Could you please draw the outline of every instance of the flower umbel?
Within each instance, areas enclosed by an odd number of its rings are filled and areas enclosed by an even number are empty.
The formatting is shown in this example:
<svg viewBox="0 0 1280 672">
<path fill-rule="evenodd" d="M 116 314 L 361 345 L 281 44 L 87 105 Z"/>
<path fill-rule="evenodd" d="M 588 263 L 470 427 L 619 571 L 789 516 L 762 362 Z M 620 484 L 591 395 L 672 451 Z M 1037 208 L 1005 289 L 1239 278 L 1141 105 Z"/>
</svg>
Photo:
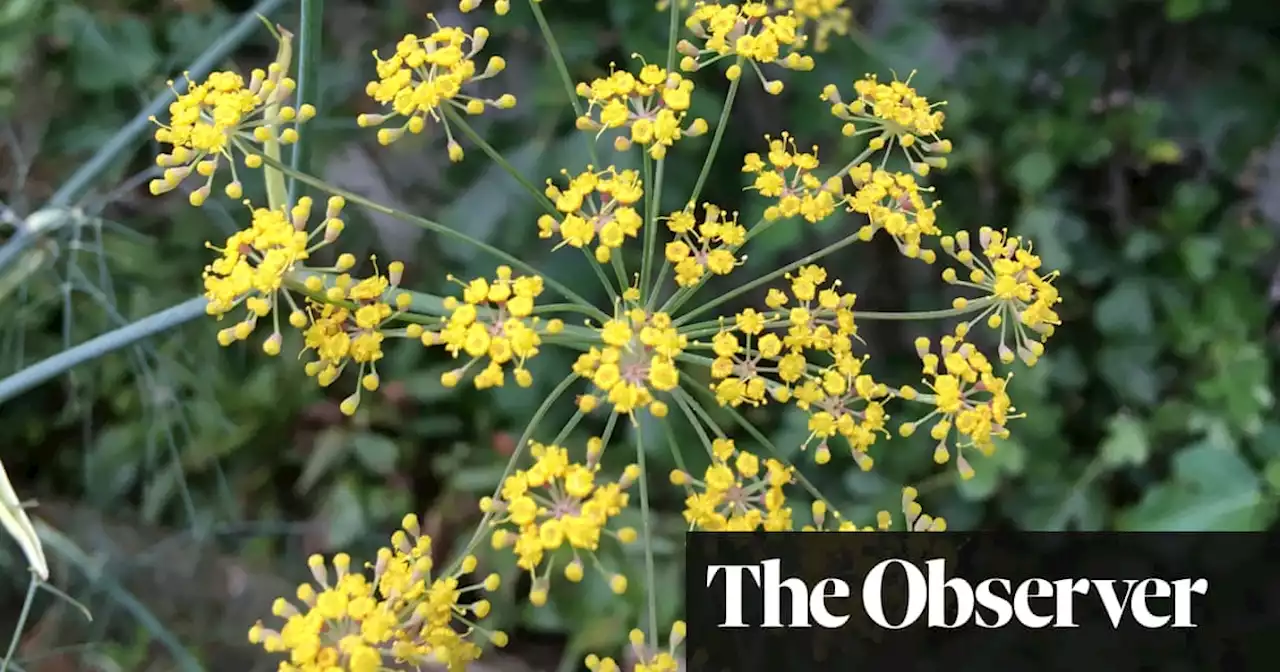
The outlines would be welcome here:
<svg viewBox="0 0 1280 672">
<path fill-rule="evenodd" d="M 737 213 L 728 214 L 712 204 L 704 204 L 705 216 L 701 222 L 697 221 L 691 206 L 680 212 L 674 213 L 666 219 L 668 229 L 674 234 L 674 239 L 665 246 L 665 258 L 673 264 L 676 283 L 681 287 L 692 287 L 698 284 L 708 272 L 721 276 L 728 275 L 743 261 L 734 254 L 746 241 L 746 229 L 737 223 Z"/>
<path fill-rule="evenodd" d="M 548 178 L 545 193 L 561 216 L 559 220 L 550 214 L 544 214 L 538 220 L 539 237 L 545 239 L 559 234 L 561 241 L 556 248 L 566 245 L 577 248 L 585 248 L 596 243 L 594 254 L 599 263 L 609 263 L 614 251 L 622 247 L 627 238 L 636 238 L 644 221 L 635 206 L 644 193 L 639 173 L 634 170 L 617 170 L 612 166 L 598 172 L 588 165 L 585 171 L 571 178 L 566 170 L 561 173 L 570 179 L 566 188 L 559 188 Z"/>
<path fill-rule="evenodd" d="M 189 201 L 196 206 L 203 204 L 212 191 L 213 179 L 224 158 L 232 171 L 232 181 L 223 189 L 229 197 L 239 199 L 244 191 L 236 170 L 235 153 L 243 153 L 243 164 L 251 168 L 261 167 L 262 159 L 259 154 L 243 152 L 246 146 L 259 146 L 274 138 L 283 144 L 295 142 L 300 135 L 293 126 L 315 116 L 315 108 L 307 103 L 297 108 L 283 105 L 297 86 L 279 63 L 272 63 L 266 70 L 254 69 L 247 84 L 238 72 L 216 71 L 199 83 L 188 80 L 186 90 L 182 92 L 175 91 L 176 99 L 169 107 L 169 122 L 167 126 L 152 117 L 152 121 L 160 126 L 154 136 L 157 141 L 170 147 L 170 152 L 157 155 L 156 164 L 165 169 L 162 176 L 149 182 L 150 193 L 159 195 L 174 189 L 194 171 L 205 178 L 205 184 L 189 193 Z"/>
<path fill-rule="evenodd" d="M 416 516 L 410 514 L 402 521 L 405 529 L 392 535 L 391 546 L 379 549 L 372 579 L 351 571 L 351 558 L 342 552 L 333 557 L 331 575 L 322 556 L 314 555 L 308 561 L 315 581 L 298 586 L 295 602 L 279 597 L 272 606 L 274 615 L 286 620 L 281 630 L 267 629 L 260 621 L 249 631 L 249 639 L 269 652 L 289 655 L 279 669 L 300 672 L 326 672 L 337 669 L 358 672 L 379 672 L 397 661 L 414 665 L 439 664 L 454 672 L 477 658 L 481 650 L 474 637 L 481 634 L 500 647 L 507 643 L 507 636 L 501 631 L 488 632 L 474 623 L 488 614 L 490 607 L 485 599 L 463 606 L 459 599 L 467 592 L 496 590 L 501 580 L 493 573 L 480 584 L 462 586 L 461 576 L 475 571 L 477 560 L 473 555 L 463 559 L 458 572 L 448 576 L 433 575 L 432 538 L 421 534 Z"/>
<path fill-rule="evenodd" d="M 684 621 L 674 621 L 670 631 L 667 648 L 659 651 L 657 642 L 647 643 L 643 631 L 634 628 L 629 634 L 629 641 L 635 661 L 633 672 L 678 672 L 683 666 L 677 650 L 683 642 L 686 634 L 686 625 Z M 620 666 L 611 658 L 601 658 L 594 654 L 586 656 L 584 663 L 590 672 L 621 672 Z"/>
<path fill-rule="evenodd" d="M 497 501 L 486 497 L 481 503 L 481 509 L 496 514 L 491 542 L 495 550 L 512 546 L 519 567 L 531 573 L 533 580 L 530 599 L 538 607 L 546 602 L 551 573 L 556 561 L 552 554 L 563 547 L 570 549 L 572 558 L 564 567 L 564 576 L 573 583 L 584 577 L 584 555 L 598 571 L 607 576 L 614 593 L 624 593 L 628 584 L 623 574 L 607 572 L 595 556 L 602 536 L 613 536 L 623 543 L 631 543 L 638 536 L 632 528 L 609 529 L 609 524 L 627 505 L 629 496 L 626 491 L 640 475 L 639 467 L 632 465 L 625 468 L 621 479 L 613 484 L 597 480 L 599 460 L 604 448 L 602 440 L 595 437 L 588 442 L 586 463 L 571 462 L 566 449 L 560 446 L 530 443 L 535 463 L 528 470 L 519 470 L 504 480 Z"/>
<path fill-rule="evenodd" d="M 662 312 L 649 313 L 635 305 L 600 326 L 598 330 L 600 345 L 579 356 L 572 370 L 580 376 L 590 379 L 599 393 L 618 413 L 631 416 L 637 409 L 646 408 L 657 417 L 664 417 L 668 409 L 666 403 L 655 398 L 655 392 L 670 392 L 678 387 L 681 376 L 675 361 L 688 345 L 688 338 L 672 325 L 671 316 Z M 599 400 L 595 395 L 582 395 L 578 405 L 585 410 L 593 409 Z"/>
<path fill-rule="evenodd" d="M 406 330 L 408 335 L 418 337 L 425 346 L 442 345 L 455 359 L 465 354 L 469 359 L 465 365 L 442 374 L 441 383 L 447 387 L 454 387 L 470 369 L 487 360 L 487 364 L 474 377 L 474 386 L 479 389 L 504 386 L 505 380 L 505 367 L 511 368 L 517 385 L 527 387 L 533 383 L 532 375 L 525 366 L 528 360 L 538 354 L 543 335 L 560 333 L 564 324 L 558 319 L 544 321 L 533 315 L 535 300 L 544 290 L 541 276 L 514 276 L 510 267 L 498 266 L 494 279 L 479 278 L 463 283 L 450 275 L 449 279 L 463 287 L 461 302 L 455 297 L 445 298 L 444 307 L 450 314 L 437 326 L 410 325 Z"/>
<path fill-rule="evenodd" d="M 588 100 L 588 109 L 577 121 L 578 129 L 596 131 L 598 136 L 607 130 L 620 129 L 629 133 L 617 137 L 614 144 L 617 151 L 626 151 L 633 143 L 646 147 L 652 159 L 664 159 L 668 148 L 683 136 L 694 137 L 705 133 L 708 127 L 704 119 L 696 118 L 686 127 L 682 128 L 689 107 L 694 86 L 693 81 L 653 64 L 644 65 L 637 76 L 623 70 L 611 70 L 610 76 L 577 85 L 577 94 Z"/>
<path fill-rule="evenodd" d="M 869 150 L 891 152 L 895 144 L 900 147 L 915 172 L 927 176 L 930 167 L 945 168 L 947 163 L 945 156 L 952 150 L 952 143 L 939 137 L 945 118 L 944 113 L 936 108 L 946 103 L 931 103 L 910 86 L 910 77 L 905 81 L 894 80 L 889 83 L 881 83 L 874 73 L 854 82 L 855 99 L 845 104 L 835 84 L 826 85 L 820 98 L 831 104 L 831 114 L 845 122 L 841 132 L 848 137 L 870 133 L 880 133 L 869 141 Z"/>
<path fill-rule="evenodd" d="M 791 12 L 771 16 L 768 3 L 749 0 L 740 4 L 722 4 L 714 2 L 699 2 L 684 24 L 704 44 L 701 48 L 683 39 L 676 48 L 683 56 L 680 66 L 684 71 L 696 71 L 726 57 L 733 57 L 750 65 L 769 94 L 780 94 L 784 86 L 781 80 L 769 80 L 760 69 L 759 64 L 775 64 L 791 70 L 806 71 L 814 69 L 813 59 L 801 52 L 806 37 L 799 31 L 800 20 Z M 726 70 L 726 77 L 732 81 L 741 77 L 742 66 L 735 62 Z"/>
<path fill-rule="evenodd" d="M 783 488 L 792 482 L 794 469 L 775 459 L 762 460 L 753 453 L 738 449 L 731 439 L 716 439 L 712 444 L 712 461 L 700 481 L 681 469 L 672 471 L 669 478 L 673 484 L 686 487 L 690 494 L 685 501 L 684 518 L 692 530 L 739 532 L 758 531 L 785 531 L 791 529 L 791 509 L 787 505 Z"/>
<path fill-rule="evenodd" d="M 921 187 L 912 174 L 875 169 L 868 163 L 861 163 L 849 172 L 855 191 L 844 200 L 849 211 L 867 215 L 868 223 L 857 232 L 862 241 L 870 241 L 878 231 L 883 230 L 892 237 L 900 252 L 907 257 L 933 263 L 936 259 L 936 251 L 923 247 L 925 241 L 942 234 L 936 223 L 936 208 L 941 202 L 926 202 L 923 195 L 933 190 Z"/>
<path fill-rule="evenodd" d="M 742 172 L 754 176 L 750 189 L 773 201 L 764 211 L 765 221 L 771 221 L 799 216 L 811 223 L 818 222 L 835 212 L 836 206 L 843 197 L 840 177 L 833 177 L 824 181 L 813 173 L 820 166 L 815 145 L 810 152 L 800 152 L 793 137 L 784 131 L 780 138 L 764 137 L 770 146 L 767 155 L 768 164 L 757 152 L 748 153 L 743 160 Z"/>
<path fill-rule="evenodd" d="M 446 132 L 448 155 L 452 161 L 461 161 L 464 155 L 461 145 L 455 140 L 442 106 L 450 105 L 469 115 L 480 115 L 489 107 L 504 109 L 512 108 L 517 102 L 512 94 L 504 94 L 496 99 L 482 99 L 463 93 L 464 86 L 493 76 L 505 70 L 505 61 L 499 56 L 491 56 L 484 70 L 478 72 L 474 58 L 487 42 L 489 31 L 481 25 L 470 34 L 460 28 L 441 26 L 433 14 L 426 17 L 434 24 L 436 30 L 424 38 L 408 33 L 400 40 L 393 55 L 385 61 L 375 52 L 378 80 L 369 82 L 365 90 L 369 97 L 392 110 L 384 114 L 361 114 L 357 121 L 361 127 L 377 126 L 396 118 L 405 118 L 400 128 L 380 128 L 377 135 L 379 143 L 387 145 L 402 137 L 406 131 L 417 135 L 424 130 L 428 121 L 440 123 Z"/>
<path fill-rule="evenodd" d="M 1007 364 L 1017 358 L 1032 366 L 1044 352 L 1044 344 L 1061 322 L 1055 309 L 1061 298 L 1053 282 L 1058 272 L 1040 275 L 1041 260 L 1021 238 L 983 226 L 979 232 L 980 253 L 976 254 L 970 249 L 971 243 L 967 232 L 958 232 L 955 237 L 945 237 L 941 240 L 944 251 L 970 270 L 963 281 L 952 267 L 943 271 L 943 279 L 948 283 L 977 289 L 987 293 L 994 302 L 970 323 L 986 318 L 988 327 L 1000 330 L 1000 359 Z M 1007 333 L 1011 330 L 1013 334 L 1013 347 L 1008 346 Z M 957 299 L 958 308 L 969 300 Z"/>
</svg>

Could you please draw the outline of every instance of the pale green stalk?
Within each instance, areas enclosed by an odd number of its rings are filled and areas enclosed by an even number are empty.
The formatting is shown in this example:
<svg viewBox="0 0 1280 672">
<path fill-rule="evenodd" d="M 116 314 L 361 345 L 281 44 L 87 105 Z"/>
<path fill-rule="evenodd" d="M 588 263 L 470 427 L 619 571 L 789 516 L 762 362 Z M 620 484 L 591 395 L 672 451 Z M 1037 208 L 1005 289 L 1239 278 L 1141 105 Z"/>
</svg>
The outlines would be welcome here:
<svg viewBox="0 0 1280 672">
<path fill-rule="evenodd" d="M 9 668 L 15 654 L 27 621 L 40 579 L 33 573 L 28 588 L 21 610 L 4 659 L 0 663 L 0 672 L 6 672 Z"/>
<path fill-rule="evenodd" d="M 206 298 L 199 296 L 97 337 L 38 362 L 0 380 L 0 404 L 78 365 L 133 344 L 139 340 L 152 336 L 205 315 Z"/>
<path fill-rule="evenodd" d="M 642 430 L 642 423 L 635 423 L 637 464 L 640 470 L 639 488 L 641 504 L 643 547 L 645 559 L 646 584 L 647 588 L 648 633 L 649 641 L 656 647 L 659 642 L 659 634 L 657 620 L 656 585 L 656 573 L 653 549 L 651 524 L 652 514 L 649 502 L 649 474 L 646 464 L 646 458 Z"/>
<path fill-rule="evenodd" d="M 264 176 L 269 207 L 274 211 L 287 207 L 288 192 L 284 173 L 267 165 L 264 171 Z M 280 65 L 282 76 L 290 71 L 292 55 L 292 33 L 278 26 L 279 45 L 275 63 Z M 263 150 L 266 157 L 279 165 L 281 157 L 280 129 L 272 126 L 270 136 L 264 143 Z M 263 114 L 266 119 L 274 119 L 278 116 L 280 105 L 278 98 L 272 95 L 273 102 L 267 106 Z"/>
<path fill-rule="evenodd" d="M 856 320 L 889 321 L 922 321 L 964 316 L 987 308 L 997 300 L 993 295 L 971 301 L 963 308 L 952 308 L 927 311 L 867 311 L 853 310 Z M 691 339 L 714 334 L 721 330 L 719 319 L 694 323 L 683 327 L 680 332 Z M 790 326 L 789 319 L 781 322 L 770 322 L 769 328 L 784 328 Z M 763 314 L 769 320 L 782 316 L 782 311 L 769 311 Z M 830 311 L 818 311 L 819 316 Z"/>
<path fill-rule="evenodd" d="M 656 177 L 650 172 L 651 158 L 647 152 L 645 156 L 646 180 L 646 187 L 651 193 L 651 198 L 646 201 L 649 205 L 645 220 L 646 231 L 639 287 L 643 293 L 648 288 L 653 271 L 653 258 L 657 253 L 657 239 L 658 219 L 660 214 L 662 193 L 664 186 L 665 156 L 657 161 L 656 170 Z M 676 51 L 679 22 L 679 8 L 677 2 L 672 2 L 669 8 L 668 40 L 665 69 L 669 73 L 674 70 L 676 63 Z M 653 294 L 660 290 L 660 286 L 655 286 L 649 297 L 645 297 L 646 306 L 651 308 L 655 301 Z"/>
<path fill-rule="evenodd" d="M 569 72 L 561 50 L 555 37 L 538 2 L 534 0 L 529 0 L 528 4 L 538 24 L 542 36 L 548 47 L 549 52 L 558 73 L 575 114 L 575 118 L 583 116 L 583 111 L 572 78 Z M 586 139 L 592 164 L 599 167 L 600 163 L 595 144 L 594 138 L 588 135 Z"/>
</svg>

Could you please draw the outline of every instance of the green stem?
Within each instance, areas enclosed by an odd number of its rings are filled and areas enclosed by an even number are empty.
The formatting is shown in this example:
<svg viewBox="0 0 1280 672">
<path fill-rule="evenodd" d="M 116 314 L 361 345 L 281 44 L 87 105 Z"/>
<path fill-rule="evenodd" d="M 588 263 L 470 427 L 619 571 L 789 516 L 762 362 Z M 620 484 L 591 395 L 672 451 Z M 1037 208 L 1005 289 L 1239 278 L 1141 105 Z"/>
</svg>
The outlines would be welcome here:
<svg viewBox="0 0 1280 672">
<path fill-rule="evenodd" d="M 659 211 L 665 160 L 658 160 L 657 165 L 657 177 L 654 176 L 654 161 L 646 150 L 644 154 L 644 184 L 646 192 L 644 222 L 644 241 L 639 282 L 638 286 L 642 292 L 648 287 L 652 269 L 653 257 L 656 251 L 657 233 L 657 215 Z M 642 297 L 646 302 L 646 307 L 651 297 Z"/>
<path fill-rule="evenodd" d="M 814 263 L 822 258 L 859 240 L 857 233 L 848 236 L 818 251 L 808 255 L 771 273 L 736 288 L 705 303 L 674 321 L 674 326 L 681 326 L 694 316 L 720 305 L 773 280 L 803 265 Z"/>
<path fill-rule="evenodd" d="M 697 434 L 709 458 L 714 461 L 714 451 L 712 441 L 711 441 L 697 416 L 690 407 L 687 400 L 688 395 L 677 388 L 671 396 L 676 402 Z"/>
<path fill-rule="evenodd" d="M 557 385 L 534 413 L 521 436 L 492 495 L 493 500 L 500 498 L 503 484 L 513 471 L 523 454 L 537 427 L 551 407 L 578 378 L 577 374 L 569 374 Z M 473 551 L 479 542 L 493 517 L 493 511 L 485 513 L 462 552 L 450 563 L 448 569 L 440 576 L 451 576 L 456 572 L 463 559 Z"/>
<path fill-rule="evenodd" d="M 6 655 L 0 665 L 0 672 L 4 672 L 8 670 L 15 654 L 27 621 L 39 582 L 38 577 L 33 573 L 31 577 L 25 599 L 22 606 L 17 623 L 10 641 Z"/>
<path fill-rule="evenodd" d="M 296 102 L 299 108 L 306 103 L 318 108 L 318 62 L 321 49 L 323 26 L 323 8 L 324 0 L 300 0 L 299 60 L 298 65 Z M 305 173 L 311 170 L 312 144 L 309 132 L 300 134 L 299 140 L 291 147 L 291 166 L 295 171 Z M 289 204 L 295 204 L 306 191 L 296 179 L 289 179 Z"/>
<path fill-rule="evenodd" d="M 281 170 L 267 166 L 264 170 L 268 204 L 271 210 L 278 210 L 287 207 L 288 192 L 285 181 L 285 175 Z M 292 54 L 292 34 L 279 27 L 279 45 L 275 63 L 280 65 L 282 74 L 289 73 Z M 263 144 L 263 151 L 266 157 L 279 164 L 281 157 L 281 147 L 279 139 L 280 129 L 272 125 L 269 139 Z M 276 119 L 280 106 L 279 101 L 269 104 L 264 113 L 266 119 Z"/>
<path fill-rule="evenodd" d="M 348 201 L 415 225 L 443 236 L 472 245 L 511 266 L 533 275 L 542 275 L 529 264 L 512 255 L 484 242 L 436 222 L 389 207 L 368 199 L 350 191 L 339 188 L 309 175 L 295 172 L 272 159 L 264 157 L 264 163 L 274 166 L 299 180 L 316 188 L 344 198 Z M 562 283 L 550 277 L 543 276 L 545 283 L 567 299 L 591 311 L 594 316 L 603 322 L 609 318 L 604 313 Z"/>
<path fill-rule="evenodd" d="M 656 585 L 656 574 L 652 538 L 651 522 L 652 514 L 649 502 L 648 470 L 647 472 L 646 460 L 641 423 L 635 425 L 637 461 L 640 470 L 639 486 L 641 505 L 643 542 L 644 548 L 647 595 L 648 627 L 648 640 L 656 645 L 659 641 L 657 618 Z"/>
<path fill-rule="evenodd" d="M 576 117 L 582 117 L 583 111 L 572 78 L 568 70 L 563 54 L 540 6 L 536 0 L 529 0 L 528 4 L 538 24 L 542 36 L 547 45 L 551 57 L 559 75 Z M 595 145 L 594 137 L 588 134 L 584 136 L 587 142 L 592 164 L 599 167 L 599 159 Z"/>
<path fill-rule="evenodd" d="M 99 336 L 40 361 L 0 380 L 0 404 L 78 365 L 133 344 L 138 341 L 206 315 L 205 308 L 207 302 L 204 296 L 199 296 Z"/>
<path fill-rule="evenodd" d="M 679 27 L 679 7 L 677 2 L 673 0 L 670 4 L 669 11 L 668 40 L 665 69 L 670 72 L 676 67 L 676 50 Z M 663 188 L 665 157 L 657 163 L 651 221 L 647 222 L 648 227 L 656 229 L 661 206 L 661 193 Z M 647 262 L 642 273 L 640 286 L 642 291 L 649 285 L 653 262 L 652 255 L 656 253 L 656 230 L 649 232 L 645 249 Z M 664 255 L 661 269 L 658 273 L 645 303 L 646 310 L 650 310 L 656 303 L 658 294 L 661 290 L 662 280 L 670 266 Z"/>
</svg>

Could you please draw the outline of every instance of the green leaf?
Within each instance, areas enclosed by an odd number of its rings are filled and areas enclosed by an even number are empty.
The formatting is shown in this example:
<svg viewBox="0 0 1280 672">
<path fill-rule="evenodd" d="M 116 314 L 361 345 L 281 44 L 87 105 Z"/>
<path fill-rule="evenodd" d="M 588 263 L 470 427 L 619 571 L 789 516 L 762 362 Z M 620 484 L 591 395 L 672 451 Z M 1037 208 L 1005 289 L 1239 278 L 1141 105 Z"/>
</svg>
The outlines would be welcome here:
<svg viewBox="0 0 1280 672">
<path fill-rule="evenodd" d="M 74 66 L 72 70 L 75 87 L 85 91 L 107 91 L 119 87 L 139 85 L 159 67 L 160 59 L 147 24 L 136 18 L 126 16 L 107 22 L 99 22 L 83 10 L 71 13 L 72 36 L 70 53 Z"/>
<path fill-rule="evenodd" d="M 1166 17 L 1172 22 L 1181 22 L 1190 20 L 1201 14 L 1203 9 L 1202 4 L 1202 0 L 1166 0 L 1165 11 Z"/>
<path fill-rule="evenodd" d="M 368 469 L 377 474 L 385 476 L 395 472 L 400 450 L 398 444 L 385 435 L 370 432 L 356 435 L 352 441 L 352 448 L 358 460 Z"/>
<path fill-rule="evenodd" d="M 344 480 L 334 485 L 329 491 L 324 503 L 322 515 L 327 524 L 327 543 L 332 548 L 341 548 L 349 546 L 365 529 L 365 511 L 352 482 Z"/>
<path fill-rule="evenodd" d="M 1117 520 L 1117 529 L 1124 531 L 1252 531 L 1264 529 L 1276 515 L 1276 501 L 1262 490 L 1259 477 L 1233 447 L 1217 441 L 1204 441 L 1181 451 L 1174 459 L 1173 476 L 1169 481 L 1149 488 L 1139 503 L 1121 514 Z"/>
<path fill-rule="evenodd" d="M 1125 413 L 1120 413 L 1112 416 L 1108 422 L 1107 435 L 1099 449 L 1102 462 L 1112 468 L 1128 465 L 1143 465 L 1149 457 L 1149 443 L 1142 423 L 1132 416 Z"/>
<path fill-rule="evenodd" d="M 1013 475 L 1021 471 L 1024 464 L 1025 451 L 1019 443 L 1011 440 L 997 440 L 994 452 L 988 457 L 975 450 L 966 450 L 964 456 L 974 470 L 974 476 L 968 480 L 958 479 L 957 490 L 964 498 L 973 501 L 980 501 L 990 498 L 1002 481 L 1002 475 L 1006 473 Z"/>
<path fill-rule="evenodd" d="M 1094 318 L 1100 331 L 1110 334 L 1148 335 L 1153 328 L 1154 320 L 1151 298 L 1145 282 L 1138 278 L 1131 277 L 1121 280 L 1095 304 Z"/>
</svg>

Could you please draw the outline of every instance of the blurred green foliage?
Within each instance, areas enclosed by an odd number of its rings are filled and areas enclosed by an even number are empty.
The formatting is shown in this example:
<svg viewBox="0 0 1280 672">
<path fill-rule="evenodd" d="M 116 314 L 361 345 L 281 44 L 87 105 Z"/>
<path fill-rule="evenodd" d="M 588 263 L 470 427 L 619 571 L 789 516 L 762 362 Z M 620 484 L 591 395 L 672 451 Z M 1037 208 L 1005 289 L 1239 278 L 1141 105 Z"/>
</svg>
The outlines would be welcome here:
<svg viewBox="0 0 1280 672">
<path fill-rule="evenodd" d="M 944 227 L 954 230 L 990 225 L 1032 238 L 1047 267 L 1060 269 L 1063 323 L 1042 363 L 1013 379 L 1014 404 L 1027 416 L 969 482 L 933 465 L 924 437 L 880 446 L 875 471 L 863 474 L 846 457 L 819 469 L 791 451 L 820 489 L 859 521 L 896 506 L 902 484 L 919 484 L 923 501 L 957 529 L 1259 530 L 1274 526 L 1280 489 L 1280 423 L 1274 412 L 1276 347 L 1268 321 L 1280 185 L 1280 46 L 1267 34 L 1280 28 L 1280 6 L 1268 0 L 911 0 L 858 4 L 859 31 L 819 57 L 816 72 L 790 78 L 778 99 L 745 86 L 705 197 L 754 221 L 759 204 L 743 192 L 738 157 L 785 129 L 836 162 L 849 151 L 817 93 L 829 81 L 844 85 L 865 72 L 910 72 L 919 91 L 948 103 L 947 133 L 957 148 L 949 169 L 934 174 Z M 0 439 L 6 464 L 20 491 L 112 511 L 136 510 L 143 521 L 179 529 L 239 520 L 262 531 L 214 542 L 293 576 L 307 551 L 368 550 L 409 510 L 431 512 L 445 537 L 470 534 L 475 499 L 491 491 L 522 425 L 572 358 L 550 350 L 533 362 L 535 388 L 458 392 L 441 388 L 439 355 L 404 346 L 379 368 L 388 386 L 348 421 L 290 358 L 269 359 L 250 348 L 220 349 L 211 323 L 198 323 L 75 371 L 0 408 Z M 109 136 L 248 7 L 243 1 L 11 0 L 0 9 L 0 178 L 11 220 L 31 213 L 77 162 Z M 0 359 L 6 373 L 196 293 L 207 240 L 223 236 L 245 218 L 236 206 L 187 207 L 183 198 L 152 200 L 131 176 L 147 167 L 153 148 L 144 145 L 85 201 L 74 225 L 40 249 L 56 253 L 5 302 Z M 452 12 L 453 3 L 328 0 L 315 173 L 334 181 L 373 172 L 371 196 L 389 198 L 506 249 L 526 251 L 530 261 L 598 300 L 604 297 L 583 260 L 561 255 L 550 265 L 529 197 L 474 149 L 459 167 L 442 162 L 439 139 L 380 148 L 354 126 L 372 50 L 420 28 L 423 11 Z M 479 129 L 535 183 L 588 159 L 526 6 L 517 1 L 510 15 L 490 21 L 492 48 L 514 64 L 506 84 L 522 103 Z M 576 79 L 588 79 L 636 53 L 660 57 L 666 19 L 645 3 L 548 0 L 543 4 Z M 494 605 L 495 625 L 565 636 L 570 655 L 619 645 L 643 609 L 639 590 L 625 611 L 593 581 L 553 592 L 549 606 L 535 611 L 514 579 Z M 866 309 L 929 310 L 950 302 L 935 272 L 878 242 L 845 250 L 827 261 Z M 417 253 L 404 255 L 404 233 L 374 217 L 356 215 L 346 252 L 392 248 L 409 263 L 408 287 L 445 291 L 444 268 L 464 277 L 491 272 L 490 260 L 431 238 L 408 238 Z M 817 227 L 777 227 L 754 242 L 745 276 L 770 270 L 834 240 L 851 222 L 837 218 Z M 906 383 L 919 376 L 911 338 L 940 334 L 944 324 L 864 326 L 878 376 Z M 660 495 L 659 602 L 664 623 L 680 612 L 679 500 Z M 745 414 L 786 452 L 808 435 L 801 413 L 766 410 Z M 668 184 L 693 184 L 706 143 L 681 143 L 668 162 Z M 695 112 L 714 119 L 726 84 L 711 72 L 701 78 Z M 664 444 L 648 441 L 650 471 L 660 475 L 675 466 Z M 695 470 L 700 454 L 696 438 L 673 414 L 673 427 Z M 243 47 L 234 63 L 247 68 L 267 59 L 266 40 Z M 515 578 L 511 559 L 484 557 L 486 564 Z M 604 424 L 593 417 L 575 432 L 579 444 Z M 663 209 L 676 209 L 686 194 L 668 188 Z M 125 620 L 117 641 L 134 642 L 136 621 Z M 727 414 L 711 411 L 723 428 L 736 426 Z M 569 409 L 559 408 L 547 424 L 566 421 Z"/>
</svg>

